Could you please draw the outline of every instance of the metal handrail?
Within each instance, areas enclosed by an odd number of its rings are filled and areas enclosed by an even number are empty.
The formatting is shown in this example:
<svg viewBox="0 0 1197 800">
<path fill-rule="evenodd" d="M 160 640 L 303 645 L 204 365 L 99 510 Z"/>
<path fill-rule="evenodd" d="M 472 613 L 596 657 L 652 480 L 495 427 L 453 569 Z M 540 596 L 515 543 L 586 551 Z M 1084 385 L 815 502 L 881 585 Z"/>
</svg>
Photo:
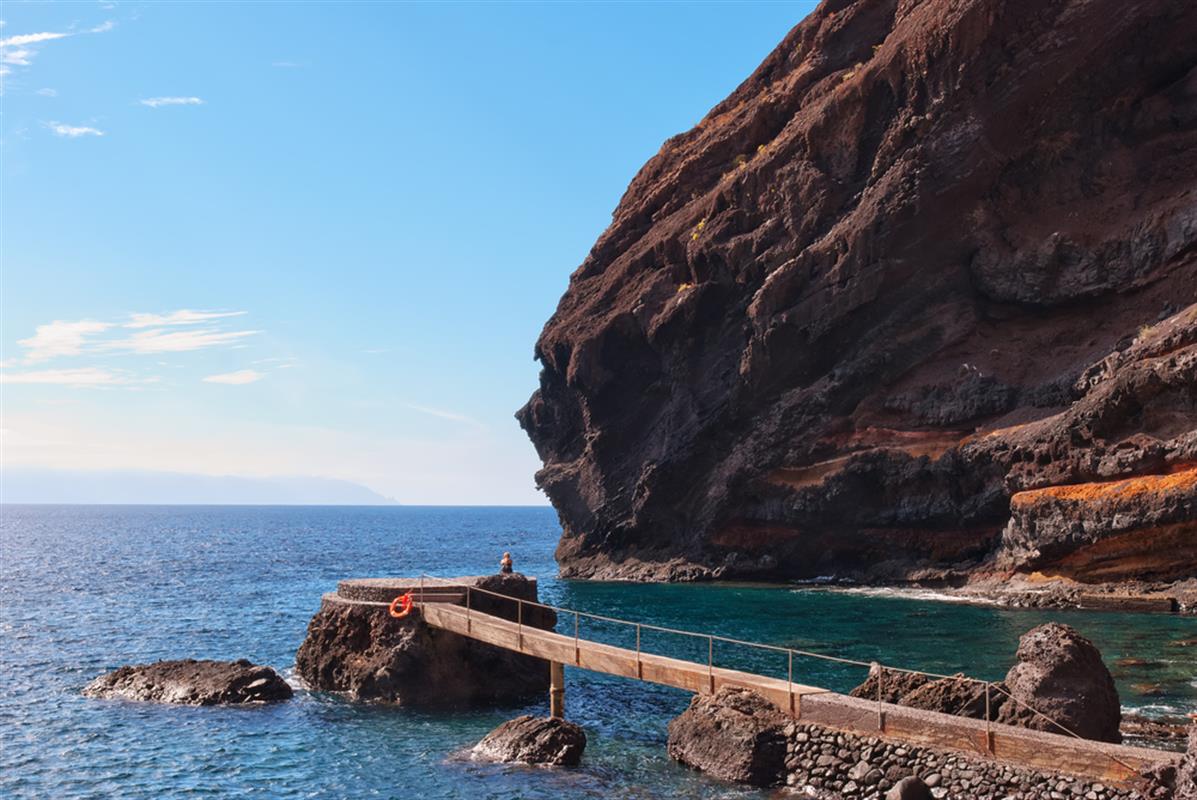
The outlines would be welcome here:
<svg viewBox="0 0 1197 800">
<path fill-rule="evenodd" d="M 467 615 L 470 607 L 470 593 L 474 591 L 517 603 L 520 630 L 519 639 L 522 650 L 523 604 L 574 617 L 575 664 L 580 663 L 579 622 L 580 617 L 632 627 L 636 630 L 636 655 L 639 674 L 641 668 L 640 633 L 642 629 L 706 640 L 708 644 L 708 673 L 711 691 L 715 686 L 714 665 L 714 642 L 719 642 L 767 651 L 786 653 L 788 658 L 787 681 L 789 689 L 791 711 L 794 710 L 793 672 L 793 656 L 800 656 L 837 663 L 877 670 L 878 682 L 877 700 L 878 730 L 884 731 L 883 691 L 882 686 L 885 671 L 916 675 L 938 679 L 960 680 L 985 685 L 985 730 L 987 750 L 991 752 L 993 743 L 991 722 L 990 690 L 995 690 L 1073 738 L 1098 745 L 1107 744 L 1087 739 L 1002 688 L 998 684 L 961 674 L 948 675 L 906 668 L 886 666 L 878 662 L 868 662 L 780 646 L 626 620 L 552 605 L 511 596 L 479 587 L 421 573 L 419 591 L 422 604 L 425 579 L 466 590 Z M 1142 775 L 1138 769 L 1099 747 L 1104 755 L 1136 775 Z"/>
</svg>

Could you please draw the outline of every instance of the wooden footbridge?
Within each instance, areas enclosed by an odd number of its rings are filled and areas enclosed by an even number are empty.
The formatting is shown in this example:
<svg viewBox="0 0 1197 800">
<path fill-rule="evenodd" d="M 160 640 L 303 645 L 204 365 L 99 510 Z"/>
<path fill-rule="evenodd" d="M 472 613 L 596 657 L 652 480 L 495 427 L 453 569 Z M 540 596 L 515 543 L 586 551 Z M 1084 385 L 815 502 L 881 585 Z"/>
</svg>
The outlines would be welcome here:
<svg viewBox="0 0 1197 800">
<path fill-rule="evenodd" d="M 501 648 L 543 659 L 551 664 L 550 708 L 554 716 L 564 715 L 564 666 L 568 666 L 673 687 L 695 693 L 713 693 L 724 687 L 747 688 L 764 696 L 795 720 L 861 736 L 874 736 L 920 746 L 952 750 L 1021 767 L 1065 773 L 1118 785 L 1132 784 L 1147 770 L 1178 761 L 1178 753 L 1086 740 L 1040 714 L 1061 733 L 1049 733 L 982 720 L 911 708 L 882 701 L 882 680 L 886 674 L 915 673 L 934 678 L 956 678 L 781 647 L 616 619 L 517 598 L 473 586 L 475 579 L 439 579 L 426 576 L 419 579 L 343 581 L 336 595 L 325 595 L 326 601 L 388 606 L 381 598 L 410 590 L 419 614 L 428 625 Z M 867 668 L 879 676 L 877 700 L 854 697 L 795 681 L 794 659 L 814 658 Z M 716 643 L 773 652 L 786 664 L 786 679 L 716 666 Z M 706 661 L 688 660 L 644 651 L 641 646 L 643 633 L 652 631 L 688 637 L 705 643 Z M 580 621 L 594 620 L 626 627 L 634 633 L 634 647 L 617 646 L 580 637 Z M 995 684 L 984 682 L 986 705 L 1002 691 Z M 1021 702 L 1006 693 L 1005 702 Z"/>
</svg>

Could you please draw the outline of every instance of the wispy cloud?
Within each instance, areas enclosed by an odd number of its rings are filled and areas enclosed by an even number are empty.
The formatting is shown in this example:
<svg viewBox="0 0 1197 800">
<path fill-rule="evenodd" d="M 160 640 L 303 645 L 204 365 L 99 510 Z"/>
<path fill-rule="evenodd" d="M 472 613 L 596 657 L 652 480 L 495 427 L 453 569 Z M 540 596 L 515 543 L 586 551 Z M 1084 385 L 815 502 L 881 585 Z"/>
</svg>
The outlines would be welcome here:
<svg viewBox="0 0 1197 800">
<path fill-rule="evenodd" d="M 301 67 L 301 64 L 291 61 L 281 60 L 272 62 L 272 66 L 276 68 L 283 68 L 288 69 Z"/>
<path fill-rule="evenodd" d="M 0 40 L 0 48 L 18 47 L 67 37 L 74 34 L 66 32 L 39 32 L 41 33 L 24 34 L 7 37 Z"/>
<path fill-rule="evenodd" d="M 263 378 L 264 374 L 252 369 L 245 369 L 232 372 L 207 376 L 202 379 L 203 382 L 232 385 L 243 385 L 253 383 Z"/>
<path fill-rule="evenodd" d="M 21 34 L 0 38 L 0 64 L 15 66 L 28 67 L 32 65 L 32 59 L 39 53 L 38 46 L 48 42 L 78 35 L 82 33 L 105 33 L 116 27 L 116 22 L 109 20 L 86 30 L 49 31 Z M 7 75 L 13 70 L 8 66 L 0 68 L 0 75 Z"/>
<path fill-rule="evenodd" d="M 37 90 L 36 94 L 46 97 L 56 97 L 58 94 L 57 90 L 50 88 L 44 88 Z"/>
<path fill-rule="evenodd" d="M 77 355 L 83 351 L 87 338 L 93 335 L 101 333 L 112 327 L 111 323 L 90 320 L 70 321 L 57 320 L 50 323 L 37 326 L 33 336 L 16 342 L 27 350 L 24 360 L 27 363 L 35 363 L 57 357 Z"/>
<path fill-rule="evenodd" d="M 245 315 L 247 311 L 198 311 L 187 309 L 182 309 L 167 313 L 134 313 L 130 315 L 130 320 L 122 326 L 128 328 L 140 328 L 195 324 L 217 319 Z"/>
<path fill-rule="evenodd" d="M 448 410 L 408 403 L 407 407 L 412 410 L 423 414 L 443 419 L 468 425 L 481 429 L 485 427 L 481 422 L 469 416 Z"/>
<path fill-rule="evenodd" d="M 246 337 L 255 335 L 261 332 L 255 330 L 233 331 L 224 331 L 212 328 L 204 328 L 178 331 L 169 331 L 161 329 L 152 329 L 139 332 L 125 338 L 108 341 L 97 345 L 100 349 L 126 352 L 138 354 L 149 354 L 171 352 L 184 352 L 237 343 Z"/>
<path fill-rule="evenodd" d="M 74 321 L 58 320 L 37 326 L 33 336 L 17 341 L 26 351 L 21 363 L 32 364 L 55 358 L 94 353 L 115 353 L 146 354 L 191 351 L 220 346 L 233 346 L 261 332 L 256 330 L 225 330 L 211 324 L 216 320 L 244 315 L 245 311 L 200 311 L 182 309 L 163 313 L 131 313 L 125 321 L 78 320 Z M 120 329 L 136 331 L 123 335 L 111 335 Z"/>
<path fill-rule="evenodd" d="M 32 49 L 15 47 L 9 47 L 0 50 L 0 63 L 11 65 L 27 66 L 31 64 L 31 59 L 35 53 Z"/>
<path fill-rule="evenodd" d="M 29 384 L 62 385 L 77 387 L 93 387 L 127 385 L 154 382 L 156 378 L 136 378 L 129 375 L 93 367 L 39 370 L 15 373 L 9 372 L 0 372 L 0 384 Z"/>
<path fill-rule="evenodd" d="M 143 105 L 153 108 L 157 108 L 167 106 L 203 105 L 205 101 L 199 97 L 191 96 L 165 96 L 142 99 L 139 102 Z"/>
<path fill-rule="evenodd" d="M 46 122 L 45 125 L 58 136 L 69 138 L 76 138 L 84 136 L 101 136 L 105 135 L 104 131 L 88 126 L 75 126 L 54 122 Z"/>
</svg>

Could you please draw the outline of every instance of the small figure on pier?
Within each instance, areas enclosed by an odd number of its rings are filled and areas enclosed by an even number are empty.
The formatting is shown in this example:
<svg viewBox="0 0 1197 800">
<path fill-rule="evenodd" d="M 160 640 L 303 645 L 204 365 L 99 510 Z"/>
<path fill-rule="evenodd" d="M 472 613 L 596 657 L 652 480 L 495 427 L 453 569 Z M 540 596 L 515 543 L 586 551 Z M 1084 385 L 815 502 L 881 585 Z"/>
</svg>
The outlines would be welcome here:
<svg viewBox="0 0 1197 800">
<path fill-rule="evenodd" d="M 500 574 L 511 574 L 513 571 L 513 562 L 509 552 L 504 552 L 500 564 Z"/>
</svg>

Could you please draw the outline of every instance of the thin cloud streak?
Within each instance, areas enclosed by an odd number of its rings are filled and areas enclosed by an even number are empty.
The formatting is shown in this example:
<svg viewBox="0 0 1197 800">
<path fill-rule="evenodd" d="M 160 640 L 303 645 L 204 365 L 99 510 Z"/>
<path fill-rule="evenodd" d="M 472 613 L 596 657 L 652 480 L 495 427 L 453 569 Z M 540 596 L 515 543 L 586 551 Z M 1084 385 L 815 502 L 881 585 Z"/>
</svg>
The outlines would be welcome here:
<svg viewBox="0 0 1197 800">
<path fill-rule="evenodd" d="M 90 320 L 67 321 L 59 320 L 37 326 L 33 336 L 16 341 L 26 351 L 22 361 L 27 364 L 90 353 L 120 353 L 147 354 L 190 351 L 219 346 L 236 346 L 246 338 L 262 333 L 257 330 L 225 330 L 206 324 L 219 319 L 244 315 L 245 311 L 198 311 L 182 309 L 164 313 L 131 313 L 125 322 Z M 103 336 L 113 329 L 131 329 L 137 331 L 122 337 Z"/>
<path fill-rule="evenodd" d="M 112 327 L 111 323 L 90 320 L 72 321 L 57 320 L 47 324 L 37 326 L 33 336 L 16 342 L 28 351 L 23 359 L 27 363 L 34 363 L 57 357 L 77 355 L 83 351 L 86 339 L 95 334 L 101 333 Z"/>
<path fill-rule="evenodd" d="M 140 379 L 98 368 L 87 367 L 84 368 L 39 370 L 19 373 L 4 372 L 0 374 L 0 384 L 24 384 L 63 385 L 75 387 L 96 387 L 141 384 L 155 382 L 157 378 Z"/>
<path fill-rule="evenodd" d="M 143 354 L 192 351 L 216 346 L 234 344 L 245 338 L 262 332 L 257 330 L 235 331 L 222 331 L 211 328 L 169 332 L 161 329 L 147 330 L 122 339 L 99 343 L 97 349 Z"/>
<path fill-rule="evenodd" d="M 479 421 L 471 417 L 452 411 L 408 403 L 406 407 L 417 412 L 431 416 L 451 421 L 462 423 L 481 429 L 485 429 L 485 425 Z"/>
<path fill-rule="evenodd" d="M 68 37 L 74 34 L 63 32 L 42 32 L 38 33 L 17 35 L 0 39 L 0 47 L 16 47 Z"/>
<path fill-rule="evenodd" d="M 218 374 L 207 376 L 202 379 L 203 382 L 230 385 L 244 385 L 256 382 L 266 376 L 262 373 L 252 369 L 244 369 L 228 373 Z"/>
<path fill-rule="evenodd" d="M 27 67 L 32 66 L 32 60 L 40 50 L 29 46 L 75 36 L 84 33 L 99 34 L 113 30 L 117 23 L 111 20 L 82 31 L 47 31 L 14 35 L 0 39 L 0 64 Z M 9 75 L 12 71 L 8 66 L 0 67 L 0 75 Z"/>
<path fill-rule="evenodd" d="M 199 97 L 191 96 L 163 96 L 143 99 L 139 101 L 142 105 L 152 108 L 157 108 L 167 106 L 177 106 L 202 105 L 206 102 Z"/>
<path fill-rule="evenodd" d="M 104 131 L 88 126 L 73 126 L 56 122 L 46 122 L 46 126 L 50 128 L 55 134 L 61 137 L 72 138 L 76 138 L 84 136 L 105 136 Z"/>
<path fill-rule="evenodd" d="M 211 320 L 246 315 L 247 311 L 196 311 L 188 309 L 183 309 L 164 314 L 148 313 L 130 313 L 130 322 L 125 323 L 122 327 L 131 328 L 140 328 L 195 324 Z"/>
</svg>

